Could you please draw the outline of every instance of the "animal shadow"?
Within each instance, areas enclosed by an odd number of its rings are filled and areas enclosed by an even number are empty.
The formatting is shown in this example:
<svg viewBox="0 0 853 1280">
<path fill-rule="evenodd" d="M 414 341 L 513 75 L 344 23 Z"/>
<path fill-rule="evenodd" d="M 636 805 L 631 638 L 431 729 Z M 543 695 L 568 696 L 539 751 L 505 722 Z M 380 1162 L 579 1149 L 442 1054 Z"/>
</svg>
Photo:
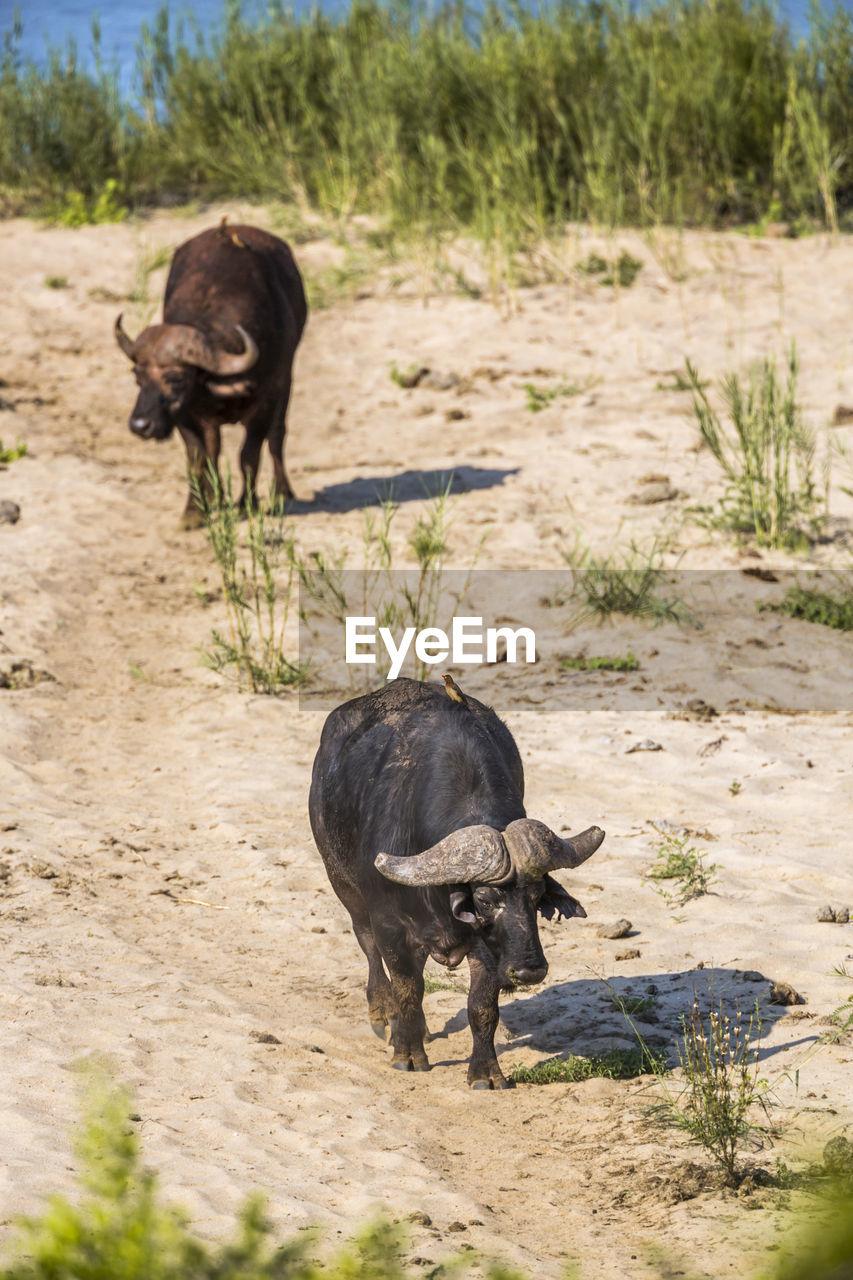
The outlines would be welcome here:
<svg viewBox="0 0 853 1280">
<path fill-rule="evenodd" d="M 483 468 L 472 466 L 461 466 L 445 471 L 408 470 L 393 476 L 370 476 L 330 485 L 316 491 L 313 500 L 294 499 L 286 504 L 287 514 L 300 515 L 323 510 L 339 513 L 380 505 L 389 499 L 398 504 L 434 497 L 447 491 L 454 495 L 497 487 L 503 484 L 507 477 L 518 474 L 520 468 Z"/>
<path fill-rule="evenodd" d="M 697 1003 L 707 1028 L 707 1016 L 712 1009 L 719 1009 L 734 1022 L 739 1012 L 744 1033 L 749 1033 L 761 1061 L 791 1048 L 791 1044 L 771 1046 L 764 1042 L 771 1027 L 789 1012 L 786 1008 L 769 1003 L 771 980 L 757 971 L 715 968 L 704 968 L 679 972 L 568 981 L 501 1005 L 501 1021 L 511 1038 L 508 1043 L 495 1045 L 499 1056 L 524 1046 L 556 1056 L 604 1054 L 610 1049 L 636 1046 L 638 1034 L 650 1049 L 665 1052 L 673 1063 L 693 1004 Z M 796 1043 L 809 1043 L 818 1038 L 811 1034 Z"/>
</svg>

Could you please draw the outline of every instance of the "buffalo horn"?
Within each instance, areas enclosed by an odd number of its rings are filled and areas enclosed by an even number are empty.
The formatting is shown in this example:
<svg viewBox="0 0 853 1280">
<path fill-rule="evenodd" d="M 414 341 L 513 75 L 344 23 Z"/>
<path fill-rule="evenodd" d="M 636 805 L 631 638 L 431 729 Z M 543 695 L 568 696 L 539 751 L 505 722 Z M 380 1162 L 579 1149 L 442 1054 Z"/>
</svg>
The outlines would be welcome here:
<svg viewBox="0 0 853 1280">
<path fill-rule="evenodd" d="M 252 338 L 241 325 L 236 325 L 236 330 L 241 336 L 244 346 L 243 352 L 239 354 L 233 354 L 221 348 L 212 349 L 212 360 L 209 364 L 198 360 L 199 365 L 207 371 L 217 376 L 229 376 L 246 372 L 256 364 L 259 354 L 258 347 Z"/>
<path fill-rule="evenodd" d="M 544 824 L 533 819 L 521 819 L 512 823 L 506 828 L 504 835 L 514 870 L 530 879 L 537 879 L 552 871 L 563 868 L 575 868 L 587 860 L 598 848 L 606 835 L 599 827 L 591 827 L 576 836 L 564 839 L 559 837 Z"/>
<path fill-rule="evenodd" d="M 512 864 L 503 838 L 498 830 L 486 825 L 473 825 L 454 832 L 421 854 L 407 857 L 395 857 L 380 852 L 374 862 L 381 874 L 395 882 L 411 886 L 446 885 L 460 883 L 497 884 L 506 879 L 511 874 Z"/>
<path fill-rule="evenodd" d="M 118 345 L 124 353 L 129 359 L 134 360 L 134 353 L 135 343 L 127 334 L 124 329 L 122 323 L 123 314 L 120 313 L 115 323 L 114 332 Z"/>
</svg>

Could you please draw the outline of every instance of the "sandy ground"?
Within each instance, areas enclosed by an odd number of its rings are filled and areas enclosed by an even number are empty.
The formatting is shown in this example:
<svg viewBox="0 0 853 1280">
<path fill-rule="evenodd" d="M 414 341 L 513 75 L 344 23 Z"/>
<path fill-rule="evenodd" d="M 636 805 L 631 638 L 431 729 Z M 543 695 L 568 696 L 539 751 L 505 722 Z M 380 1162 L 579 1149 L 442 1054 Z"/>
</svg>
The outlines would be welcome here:
<svg viewBox="0 0 853 1280">
<path fill-rule="evenodd" d="M 378 1207 L 432 1219 L 412 1226 L 412 1256 L 434 1261 L 463 1241 L 552 1278 L 576 1255 L 586 1276 L 645 1276 L 647 1246 L 658 1243 L 703 1276 L 749 1275 L 787 1231 L 771 1192 L 744 1199 L 701 1188 L 684 1163 L 708 1158 L 643 1118 L 649 1080 L 526 1087 L 499 1094 L 470 1094 L 463 1083 L 469 1046 L 464 992 L 455 981 L 426 997 L 432 1073 L 410 1077 L 393 1072 L 365 1020 L 363 959 L 314 849 L 307 818 L 308 778 L 325 711 L 319 698 L 247 696 L 200 666 L 197 651 L 224 615 L 205 534 L 180 532 L 184 460 L 179 440 L 160 447 L 133 439 L 125 426 L 134 384 L 110 331 L 118 309 L 133 332 L 155 307 L 164 272 L 154 272 L 139 302 L 140 262 L 218 219 L 218 210 L 132 225 L 57 231 L 19 220 L 0 225 L 0 439 L 25 439 L 30 453 L 0 475 L 0 497 L 21 505 L 20 522 L 0 527 L 0 671 L 23 659 L 54 678 L 0 693 L 0 1116 L 0 1222 L 37 1209 L 46 1193 L 71 1188 L 76 1061 L 102 1050 L 134 1089 L 146 1160 L 205 1235 L 224 1235 L 248 1191 L 265 1188 L 278 1230 L 322 1223 L 334 1240 Z M 822 905 L 851 906 L 849 744 L 853 705 L 850 639 L 754 608 L 779 588 L 742 570 L 845 566 L 850 562 L 850 476 L 836 468 L 828 538 L 807 557 L 755 555 L 688 519 L 687 508 L 723 493 L 715 462 L 697 446 L 686 395 L 663 389 L 688 354 L 708 378 L 797 338 L 804 405 L 824 444 L 836 405 L 853 403 L 849 316 L 853 245 L 819 238 L 793 242 L 695 234 L 681 240 L 618 238 L 646 264 L 633 288 L 617 292 L 574 278 L 523 289 L 509 317 L 487 300 L 378 285 L 311 317 L 298 362 L 287 449 L 300 547 L 359 551 L 362 507 L 389 478 L 403 504 L 395 531 L 401 559 L 426 478 L 454 467 L 460 480 L 450 544 L 461 566 L 486 529 L 483 569 L 556 569 L 577 525 L 598 550 L 667 532 L 670 562 L 712 586 L 702 598 L 703 632 L 637 624 L 568 633 L 563 622 L 537 669 L 484 669 L 464 679 L 508 720 L 524 755 L 530 813 L 561 830 L 600 823 L 609 835 L 595 859 L 568 879 L 589 919 L 541 929 L 552 970 L 543 988 L 505 1000 L 498 1040 L 504 1065 L 631 1042 L 602 980 L 636 996 L 656 987 L 657 1007 L 641 1028 L 651 1043 L 672 1045 L 695 992 L 763 1010 L 762 1071 L 777 1084 L 779 1135 L 752 1156 L 764 1165 L 808 1160 L 851 1123 L 851 1042 L 813 1048 L 851 986 L 831 971 L 853 960 L 853 925 L 817 923 Z M 685 828 L 718 869 L 713 892 L 673 912 L 644 878 L 666 831 Z M 640 675 L 560 673 L 559 654 L 625 652 L 638 654 Z M 462 380 L 450 390 L 400 389 L 389 378 L 390 362 L 453 372 Z M 583 386 L 532 414 L 523 383 Z M 630 503 L 651 475 L 665 475 L 679 496 L 651 506 Z M 807 1003 L 787 1009 L 768 1004 L 770 980 L 790 981 Z M 319 241 L 297 249 L 307 270 L 320 270 L 338 251 Z M 597 928 L 621 916 L 632 920 L 631 938 L 608 942 Z M 565 263 L 607 244 L 576 235 L 563 247 Z M 645 738 L 664 749 L 626 754 Z"/>
</svg>

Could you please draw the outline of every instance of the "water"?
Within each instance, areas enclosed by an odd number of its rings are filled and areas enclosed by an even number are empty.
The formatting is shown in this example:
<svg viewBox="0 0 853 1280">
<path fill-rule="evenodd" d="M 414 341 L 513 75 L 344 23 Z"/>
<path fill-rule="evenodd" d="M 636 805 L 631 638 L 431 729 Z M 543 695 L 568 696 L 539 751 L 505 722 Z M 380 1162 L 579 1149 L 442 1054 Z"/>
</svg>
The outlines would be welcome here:
<svg viewBox="0 0 853 1280">
<path fill-rule="evenodd" d="M 162 0 L 126 0 L 120 4 L 113 0 L 99 6 L 90 0 L 23 0 L 19 5 L 23 22 L 23 37 L 19 47 L 24 59 L 43 60 L 47 46 L 64 48 L 71 38 L 75 41 L 81 61 L 86 65 L 92 65 L 92 18 L 97 13 L 101 29 L 101 54 L 107 66 L 118 65 L 123 91 L 131 91 L 137 44 L 143 23 L 151 24 L 162 5 Z M 205 34 L 222 25 L 224 18 L 223 0 L 174 0 L 169 9 L 174 19 L 191 18 Z M 809 0 L 780 0 L 779 11 L 797 34 L 806 34 Z M 290 0 L 289 6 L 297 15 L 318 3 L 322 11 L 340 12 L 347 0 Z M 0 0 L 0 31 L 11 27 L 15 6 L 12 0 Z M 261 0 L 244 0 L 243 11 L 250 22 L 265 12 Z M 853 12 L 853 0 L 842 0 L 842 7 Z M 834 3 L 823 7 L 834 9 Z"/>
</svg>

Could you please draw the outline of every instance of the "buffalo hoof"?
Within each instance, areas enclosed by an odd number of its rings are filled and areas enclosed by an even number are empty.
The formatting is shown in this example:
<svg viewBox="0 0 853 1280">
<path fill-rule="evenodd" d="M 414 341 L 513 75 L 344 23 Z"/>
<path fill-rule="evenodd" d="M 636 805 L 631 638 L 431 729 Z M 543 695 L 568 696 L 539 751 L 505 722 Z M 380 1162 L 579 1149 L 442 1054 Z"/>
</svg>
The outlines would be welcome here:
<svg viewBox="0 0 853 1280">
<path fill-rule="evenodd" d="M 376 1036 L 384 1042 L 388 1041 L 387 1040 L 388 1024 L 384 1021 L 377 1021 L 379 1020 L 370 1022 L 371 1029 Z"/>
<path fill-rule="evenodd" d="M 195 530 L 203 527 L 205 520 L 203 512 L 196 506 L 186 508 L 181 520 L 181 528 L 186 531 Z"/>
<path fill-rule="evenodd" d="M 392 1061 L 391 1066 L 396 1070 L 410 1072 L 414 1071 L 421 1072 L 427 1072 L 431 1070 L 430 1064 L 426 1061 L 416 1062 L 410 1058 L 402 1060 Z"/>
<path fill-rule="evenodd" d="M 491 1078 L 487 1080 L 480 1079 L 470 1083 L 470 1087 L 474 1090 L 496 1090 L 511 1089 L 515 1087 L 513 1082 L 503 1078 L 496 1080 Z"/>
</svg>

